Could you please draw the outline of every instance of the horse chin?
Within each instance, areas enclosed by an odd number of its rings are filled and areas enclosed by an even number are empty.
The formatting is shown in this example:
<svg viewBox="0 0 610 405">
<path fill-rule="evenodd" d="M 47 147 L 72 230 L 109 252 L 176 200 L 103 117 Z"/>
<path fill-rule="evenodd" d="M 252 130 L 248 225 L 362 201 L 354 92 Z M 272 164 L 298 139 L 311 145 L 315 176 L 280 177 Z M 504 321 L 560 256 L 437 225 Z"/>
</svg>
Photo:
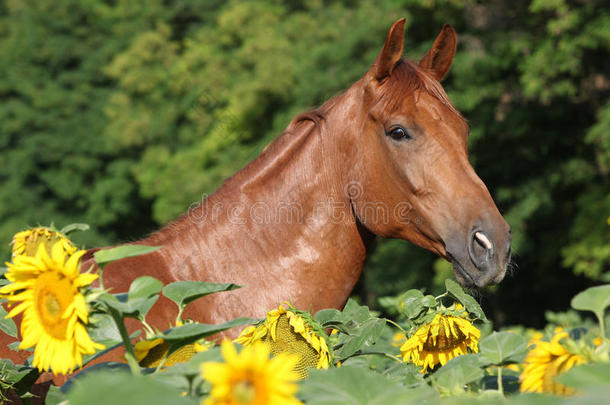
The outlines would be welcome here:
<svg viewBox="0 0 610 405">
<path fill-rule="evenodd" d="M 462 287 L 468 288 L 472 288 L 476 287 L 476 283 L 472 277 L 463 267 L 457 260 L 453 259 L 450 261 L 453 265 L 453 269 L 457 280 Z"/>
</svg>

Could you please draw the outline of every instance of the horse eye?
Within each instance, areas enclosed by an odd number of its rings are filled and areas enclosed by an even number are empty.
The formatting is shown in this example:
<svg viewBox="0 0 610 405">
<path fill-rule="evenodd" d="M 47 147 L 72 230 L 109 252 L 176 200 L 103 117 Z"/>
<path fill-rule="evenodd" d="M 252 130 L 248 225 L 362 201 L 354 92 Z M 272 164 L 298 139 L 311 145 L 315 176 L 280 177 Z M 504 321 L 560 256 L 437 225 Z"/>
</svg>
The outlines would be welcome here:
<svg viewBox="0 0 610 405">
<path fill-rule="evenodd" d="M 387 134 L 389 136 L 393 139 L 396 140 L 400 140 L 409 139 L 411 138 L 409 134 L 405 128 L 399 126 L 391 129 Z"/>
</svg>

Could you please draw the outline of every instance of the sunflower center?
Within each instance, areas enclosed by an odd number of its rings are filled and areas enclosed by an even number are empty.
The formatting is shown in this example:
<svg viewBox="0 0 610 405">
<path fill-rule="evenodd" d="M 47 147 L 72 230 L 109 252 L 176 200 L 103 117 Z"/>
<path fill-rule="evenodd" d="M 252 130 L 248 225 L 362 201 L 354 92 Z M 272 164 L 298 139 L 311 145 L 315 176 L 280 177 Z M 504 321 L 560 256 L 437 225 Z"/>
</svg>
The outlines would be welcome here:
<svg viewBox="0 0 610 405">
<path fill-rule="evenodd" d="M 50 272 L 40 275 L 36 282 L 34 294 L 37 315 L 43 328 L 52 336 L 62 340 L 66 339 L 66 334 L 69 321 L 69 317 L 64 317 L 63 315 L 74 297 L 74 289 L 70 280 L 55 272 Z"/>
<path fill-rule="evenodd" d="M 254 403 L 256 396 L 256 390 L 254 386 L 251 381 L 247 380 L 237 381 L 233 387 L 233 397 L 236 403 L 245 405 Z"/>
<path fill-rule="evenodd" d="M 451 328 L 447 323 L 452 321 L 443 319 L 440 323 L 438 334 L 434 342 L 430 336 L 424 345 L 424 349 L 428 351 L 449 351 L 460 345 L 465 341 L 466 337 L 458 326 L 454 324 L 454 329 L 457 336 L 453 335 Z"/>
<path fill-rule="evenodd" d="M 289 353 L 299 355 L 299 360 L 294 369 L 298 373 L 301 378 L 306 378 L 308 374 L 308 368 L 314 367 L 315 368 L 319 360 L 319 356 L 315 349 L 309 344 L 301 334 L 294 331 L 286 314 L 282 314 L 277 321 L 276 332 L 277 340 L 272 340 L 270 332 L 261 340 L 270 346 L 272 355 L 276 355 L 280 353 Z"/>
</svg>

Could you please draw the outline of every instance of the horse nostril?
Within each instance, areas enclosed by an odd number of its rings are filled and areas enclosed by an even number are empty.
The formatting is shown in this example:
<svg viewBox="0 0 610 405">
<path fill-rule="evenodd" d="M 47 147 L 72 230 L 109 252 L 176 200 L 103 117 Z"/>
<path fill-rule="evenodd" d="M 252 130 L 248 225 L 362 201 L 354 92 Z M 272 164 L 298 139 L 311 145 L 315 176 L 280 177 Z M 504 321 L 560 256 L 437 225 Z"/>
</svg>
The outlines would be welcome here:
<svg viewBox="0 0 610 405">
<path fill-rule="evenodd" d="M 478 242 L 484 247 L 488 250 L 491 250 L 493 245 L 492 244 L 489 240 L 486 235 L 481 232 L 475 232 L 474 236 L 477 241 Z"/>
<path fill-rule="evenodd" d="M 473 231 L 468 249 L 469 249 L 470 258 L 475 266 L 479 271 L 486 271 L 491 263 L 490 263 L 494 249 L 492 243 L 487 235 L 481 231 Z"/>
</svg>

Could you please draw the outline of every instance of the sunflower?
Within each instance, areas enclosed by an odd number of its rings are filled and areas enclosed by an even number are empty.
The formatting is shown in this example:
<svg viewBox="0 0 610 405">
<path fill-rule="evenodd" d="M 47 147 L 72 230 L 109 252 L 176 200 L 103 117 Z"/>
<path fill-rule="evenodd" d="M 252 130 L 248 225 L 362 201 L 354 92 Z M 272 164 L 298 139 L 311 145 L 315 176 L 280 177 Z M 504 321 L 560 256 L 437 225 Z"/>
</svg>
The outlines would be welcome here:
<svg viewBox="0 0 610 405">
<path fill-rule="evenodd" d="M 327 369 L 331 361 L 331 354 L 329 350 L 324 330 L 313 319 L 309 313 L 301 311 L 287 304 L 287 308 L 282 304 L 279 308 L 271 311 L 267 314 L 266 319 L 257 326 L 248 327 L 242 332 L 236 342 L 246 346 L 261 341 L 269 344 L 272 355 L 285 352 L 299 355 L 299 360 L 294 370 L 303 378 L 307 377 L 307 368 L 314 367 L 321 369 Z"/>
<path fill-rule="evenodd" d="M 35 256 L 38 250 L 38 246 L 42 244 L 46 247 L 48 253 L 51 254 L 51 249 L 56 243 L 60 243 L 66 253 L 70 255 L 77 251 L 77 247 L 72 244 L 70 240 L 61 233 L 46 227 L 39 227 L 19 232 L 14 235 L 11 243 L 12 247 L 12 258 L 22 255 L 33 257 Z"/>
<path fill-rule="evenodd" d="M 63 242 L 59 241 L 53 245 L 50 256 L 44 243 L 39 245 L 35 256 L 17 255 L 11 263 L 7 263 L 8 270 L 5 276 L 11 283 L 0 289 L 0 296 L 7 299 L 11 304 L 18 304 L 8 313 L 7 318 L 23 313 L 21 332 L 23 339 L 18 348 L 23 349 L 35 347 L 33 365 L 40 370 L 53 370 L 53 372 L 65 374 L 82 364 L 82 355 L 91 354 L 104 346 L 92 341 L 86 330 L 88 319 L 87 305 L 80 289 L 88 285 L 96 279 L 96 274 L 79 274 L 79 260 L 86 251 L 80 250 L 68 256 Z"/>
<path fill-rule="evenodd" d="M 563 395 L 569 395 L 575 393 L 572 389 L 556 382 L 555 377 L 560 374 L 579 364 L 587 362 L 582 356 L 568 352 L 560 341 L 568 337 L 568 333 L 558 327 L 550 342 L 542 340 L 541 334 L 534 337 L 531 342 L 535 346 L 529 352 L 526 357 L 522 373 L 520 377 L 521 387 L 520 385 L 521 392 L 551 393 Z"/>
<path fill-rule="evenodd" d="M 451 359 L 460 355 L 468 353 L 469 349 L 474 353 L 478 352 L 478 342 L 482 333 L 467 318 L 437 313 L 431 321 L 420 326 L 416 331 L 400 348 L 404 361 L 410 360 L 415 364 L 422 367 L 421 373 L 425 373 L 428 368 L 432 369 L 438 364 L 444 365 Z"/>
<path fill-rule="evenodd" d="M 238 354 L 231 341 L 225 340 L 222 344 L 222 352 L 225 363 L 204 363 L 201 367 L 202 376 L 212 384 L 210 395 L 202 404 L 207 405 L 298 405 L 302 403 L 294 397 L 298 386 L 294 383 L 299 377 L 293 369 L 298 360 L 297 356 L 283 353 L 269 359 L 270 349 L 268 345 L 258 342 L 246 347 Z"/>
<path fill-rule="evenodd" d="M 165 357 L 164 367 L 169 367 L 176 364 L 189 361 L 195 353 L 206 351 L 213 346 L 213 342 L 196 342 L 182 346 L 167 356 L 170 346 L 163 338 L 153 338 L 155 339 L 143 340 L 136 343 L 134 348 L 136 359 L 140 366 L 148 368 L 157 367 Z"/>
</svg>

